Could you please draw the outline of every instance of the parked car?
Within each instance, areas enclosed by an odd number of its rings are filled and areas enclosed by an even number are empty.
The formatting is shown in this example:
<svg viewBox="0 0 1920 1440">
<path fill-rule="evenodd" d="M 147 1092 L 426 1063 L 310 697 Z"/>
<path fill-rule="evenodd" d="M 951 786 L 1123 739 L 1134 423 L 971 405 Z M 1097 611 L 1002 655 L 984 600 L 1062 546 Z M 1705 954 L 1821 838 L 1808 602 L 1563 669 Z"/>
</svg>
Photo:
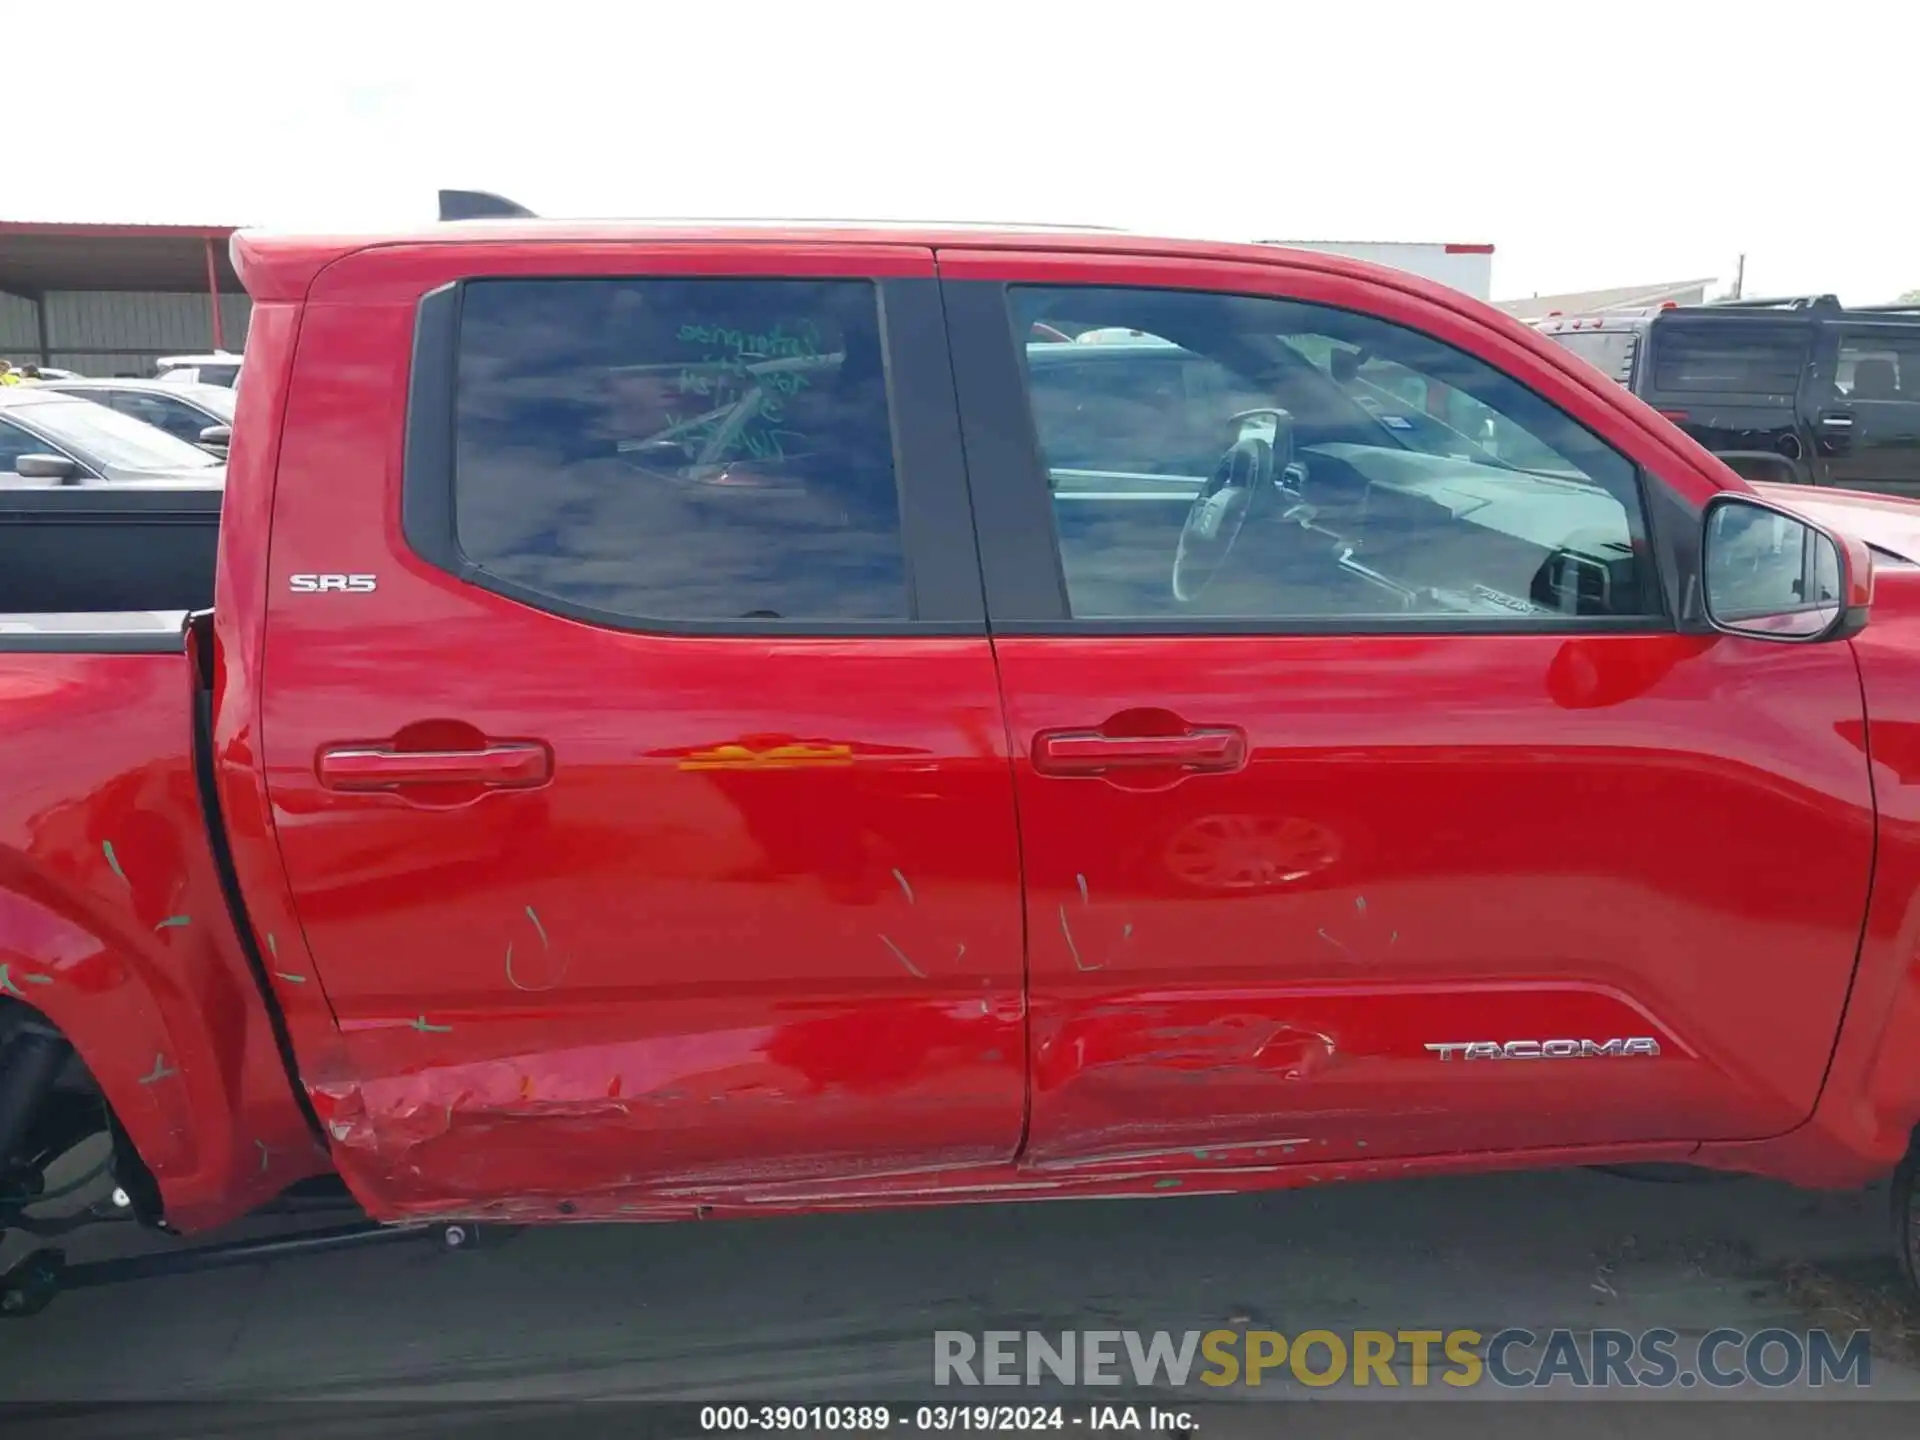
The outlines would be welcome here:
<svg viewBox="0 0 1920 1440">
<path fill-rule="evenodd" d="M 1637 313 L 1550 317 L 1535 323 L 1538 329 L 1633 391 L 1748 478 L 1920 496 L 1920 305 L 1843 308 L 1832 295 L 1666 307 Z"/>
<path fill-rule="evenodd" d="M 164 356 L 155 362 L 155 377 L 171 383 L 219 385 L 231 388 L 237 385 L 244 356 L 218 350 L 210 354 Z"/>
<path fill-rule="evenodd" d="M 205 451 L 131 416 L 65 392 L 62 385 L 45 383 L 0 389 L 0 486 L 124 484 L 189 479 L 200 481 L 223 478 L 222 464 Z"/>
<path fill-rule="evenodd" d="M 236 403 L 236 391 L 224 385 L 120 379 L 77 379 L 50 383 L 42 387 L 101 403 L 116 411 L 156 427 L 181 440 L 193 444 L 224 461 L 226 455 Z"/>
<path fill-rule="evenodd" d="M 1044 230 L 627 227 L 507 219 L 363 241 L 241 234 L 233 252 L 248 292 L 280 317 L 249 340 L 254 406 L 243 405 L 210 613 L 9 617 L 0 627 L 0 914 L 10 916 L 0 991 L 0 1167 L 30 1179 L 111 1116 L 112 1178 L 134 1219 L 196 1233 L 336 1178 L 375 1222 L 666 1220 L 942 1202 L 1206 1193 L 1518 1166 L 1682 1164 L 1836 1188 L 1893 1175 L 1901 1263 L 1915 1266 L 1920 997 L 1910 921 L 1920 864 L 1920 502 L 1749 482 L 1563 348 L 1472 298 L 1389 269 L 1283 249 Z M 33 1311 L 62 1283 L 59 1255 L 39 1251 L 0 1283 L 0 1315 Z M 1417 416 L 1411 382 L 1486 412 Z M 1043 337 L 1137 330 L 1106 345 Z"/>
</svg>

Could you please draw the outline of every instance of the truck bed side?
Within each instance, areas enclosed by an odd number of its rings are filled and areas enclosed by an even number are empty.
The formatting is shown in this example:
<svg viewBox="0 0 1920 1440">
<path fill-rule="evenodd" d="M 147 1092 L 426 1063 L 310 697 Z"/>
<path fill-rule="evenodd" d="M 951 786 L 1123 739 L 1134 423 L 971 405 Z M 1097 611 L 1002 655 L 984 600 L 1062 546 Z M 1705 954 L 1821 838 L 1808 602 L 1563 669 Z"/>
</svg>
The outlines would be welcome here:
<svg viewBox="0 0 1920 1440">
<path fill-rule="evenodd" d="M 290 1075 L 256 967 L 235 931 L 206 805 L 211 772 L 195 754 L 195 719 L 204 685 L 182 614 L 0 616 L 0 687 L 8 728 L 8 783 L 0 792 L 0 1004 L 31 1007 L 60 1029 L 85 1062 L 158 1189 L 134 1200 L 180 1230 L 199 1230 L 241 1215 L 299 1180 L 331 1168 Z"/>
</svg>

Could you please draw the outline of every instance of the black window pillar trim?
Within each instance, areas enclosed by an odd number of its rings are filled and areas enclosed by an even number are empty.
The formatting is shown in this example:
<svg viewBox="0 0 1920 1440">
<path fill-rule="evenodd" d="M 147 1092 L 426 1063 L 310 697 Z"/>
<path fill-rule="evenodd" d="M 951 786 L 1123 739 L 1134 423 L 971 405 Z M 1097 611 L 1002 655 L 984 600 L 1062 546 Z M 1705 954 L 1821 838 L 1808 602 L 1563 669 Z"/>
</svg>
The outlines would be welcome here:
<svg viewBox="0 0 1920 1440">
<path fill-rule="evenodd" d="M 458 542 L 455 478 L 458 341 L 465 286 L 490 276 L 463 277 L 427 293 L 417 302 L 405 424 L 401 520 L 404 539 L 415 556 L 460 580 L 541 610 L 612 629 L 641 633 L 761 637 L 978 635 L 986 632 L 986 610 L 946 326 L 937 279 L 808 276 L 809 281 L 839 278 L 874 285 L 878 296 L 881 345 L 886 373 L 910 619 L 869 621 L 694 620 L 639 617 L 558 600 L 494 574 L 465 555 Z M 790 277 L 769 271 L 715 279 L 776 280 Z M 581 273 L 551 279 L 649 278 L 643 273 L 615 276 Z"/>
<path fill-rule="evenodd" d="M 989 616 L 995 624 L 1059 626 L 1072 618 L 1056 537 L 1048 473 L 1031 416 L 1022 351 L 1014 330 L 1006 284 L 997 281 L 951 280 L 941 284 Z"/>
</svg>

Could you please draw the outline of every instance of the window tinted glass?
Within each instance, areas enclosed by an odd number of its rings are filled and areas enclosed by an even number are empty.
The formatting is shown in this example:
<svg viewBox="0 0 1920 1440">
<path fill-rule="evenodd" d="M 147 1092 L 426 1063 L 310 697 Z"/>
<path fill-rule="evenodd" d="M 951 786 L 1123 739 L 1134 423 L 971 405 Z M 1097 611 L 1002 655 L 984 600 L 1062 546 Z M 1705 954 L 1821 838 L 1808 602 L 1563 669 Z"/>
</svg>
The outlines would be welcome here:
<svg viewBox="0 0 1920 1440">
<path fill-rule="evenodd" d="M 0 473 L 12 473 L 16 470 L 18 457 L 24 454 L 58 453 L 37 437 L 5 421 L 0 419 Z"/>
<path fill-rule="evenodd" d="M 856 620 L 905 618 L 908 608 L 876 295 L 863 281 L 623 280 L 482 281 L 468 285 L 463 299 L 456 408 L 456 529 L 464 554 L 497 577 L 551 599 L 633 618 Z"/>
<path fill-rule="evenodd" d="M 1790 398 L 1797 390 L 1807 356 L 1808 334 L 1800 329 L 1765 329 L 1746 324 L 1703 326 L 1663 326 L 1655 324 L 1653 389 L 1670 393 L 1711 393 L 1746 396 Z"/>
<path fill-rule="evenodd" d="M 1920 403 L 1920 333 L 1882 332 L 1858 332 L 1841 337 L 1835 385 L 1840 396 L 1856 400 L 1900 400 Z"/>
<path fill-rule="evenodd" d="M 1030 394 L 1045 437 L 1049 462 L 1056 469 L 1143 475 L 1203 473 L 1213 460 L 1219 427 L 1234 410 L 1232 375 L 1217 363 L 1153 337 L 1135 336 L 1104 342 L 1091 330 L 1085 342 L 1031 344 L 1027 350 Z"/>
<path fill-rule="evenodd" d="M 1074 616 L 1112 618 L 1447 618 L 1509 626 L 1517 621 L 1658 616 L 1660 612 L 1646 548 L 1637 473 L 1632 463 L 1512 378 L 1430 337 L 1357 313 L 1290 301 L 1191 292 L 1015 288 L 1015 329 L 1141 328 L 1203 361 L 1221 377 L 1207 392 L 1142 397 L 1120 369 L 1064 343 L 1027 347 L 1037 438 L 1053 475 L 1055 527 Z M 1162 436 L 1162 467 L 1129 483 L 1077 483 L 1060 461 L 1084 462 L 1100 433 L 1117 460 Z M 1082 428 L 1052 400 L 1061 391 L 1090 396 L 1109 422 Z"/>
<path fill-rule="evenodd" d="M 193 470 L 214 468 L 218 462 L 201 450 L 112 408 L 64 395 L 57 401 L 34 407 L 32 423 L 81 459 L 110 468 L 146 471 Z"/>
<path fill-rule="evenodd" d="M 216 422 L 181 402 L 143 392 L 126 391 L 113 394 L 113 406 L 123 413 L 157 427 L 182 440 L 197 442 L 199 432 Z"/>
</svg>

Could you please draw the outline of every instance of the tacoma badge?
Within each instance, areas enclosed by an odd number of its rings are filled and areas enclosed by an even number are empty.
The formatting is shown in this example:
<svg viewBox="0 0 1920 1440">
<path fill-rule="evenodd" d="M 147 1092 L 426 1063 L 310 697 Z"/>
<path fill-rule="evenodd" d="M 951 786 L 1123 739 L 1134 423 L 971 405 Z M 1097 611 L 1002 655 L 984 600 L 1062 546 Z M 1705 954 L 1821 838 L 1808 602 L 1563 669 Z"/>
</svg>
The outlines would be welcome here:
<svg viewBox="0 0 1920 1440">
<path fill-rule="evenodd" d="M 1661 1053 L 1657 1040 L 1650 1037 L 1636 1037 L 1598 1042 L 1591 1040 L 1558 1039 L 1543 1041 L 1531 1040 L 1427 1043 L 1424 1048 L 1439 1055 L 1443 1061 L 1450 1061 L 1460 1054 L 1467 1059 L 1540 1059 L 1657 1056 Z"/>
</svg>

